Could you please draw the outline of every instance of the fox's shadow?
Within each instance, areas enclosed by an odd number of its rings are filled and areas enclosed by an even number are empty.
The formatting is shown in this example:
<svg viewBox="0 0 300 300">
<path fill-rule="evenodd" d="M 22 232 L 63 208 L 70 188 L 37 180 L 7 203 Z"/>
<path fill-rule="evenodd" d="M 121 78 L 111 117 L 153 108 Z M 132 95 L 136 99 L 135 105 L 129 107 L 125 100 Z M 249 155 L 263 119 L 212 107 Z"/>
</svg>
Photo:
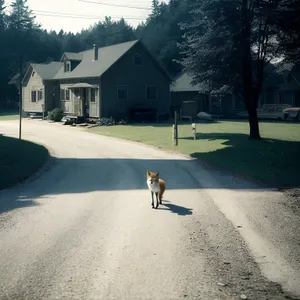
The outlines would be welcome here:
<svg viewBox="0 0 300 300">
<path fill-rule="evenodd" d="M 163 210 L 167 210 L 180 216 L 183 216 L 190 215 L 193 213 L 191 208 L 187 208 L 182 206 L 177 206 L 179 205 L 172 204 L 167 200 L 162 200 L 162 204 L 158 207 L 158 209 Z M 165 207 L 162 207 L 163 206 Z"/>
</svg>

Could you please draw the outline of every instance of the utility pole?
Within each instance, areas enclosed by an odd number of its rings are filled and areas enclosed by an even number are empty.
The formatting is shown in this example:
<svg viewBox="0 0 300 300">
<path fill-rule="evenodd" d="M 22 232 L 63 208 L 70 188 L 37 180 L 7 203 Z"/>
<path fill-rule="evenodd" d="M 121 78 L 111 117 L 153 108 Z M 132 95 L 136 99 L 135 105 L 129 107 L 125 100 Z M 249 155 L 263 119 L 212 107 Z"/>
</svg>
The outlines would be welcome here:
<svg viewBox="0 0 300 300">
<path fill-rule="evenodd" d="M 175 109 L 174 116 L 173 132 L 173 143 L 176 147 L 178 144 L 178 113 Z"/>
<path fill-rule="evenodd" d="M 23 65 L 23 61 L 22 52 L 20 52 L 20 61 L 19 70 L 20 74 L 19 85 L 19 138 L 21 141 L 22 127 L 22 81 Z M 22 51 L 21 48 L 20 51 Z"/>
</svg>

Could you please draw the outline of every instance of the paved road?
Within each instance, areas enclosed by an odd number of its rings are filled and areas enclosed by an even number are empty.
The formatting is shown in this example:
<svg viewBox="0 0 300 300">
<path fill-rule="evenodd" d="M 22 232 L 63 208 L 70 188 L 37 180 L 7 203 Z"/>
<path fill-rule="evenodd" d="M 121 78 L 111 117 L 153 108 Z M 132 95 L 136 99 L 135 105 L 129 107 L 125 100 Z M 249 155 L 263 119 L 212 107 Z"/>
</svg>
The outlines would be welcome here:
<svg viewBox="0 0 300 300">
<path fill-rule="evenodd" d="M 168 153 L 134 143 L 94 135 L 79 129 L 34 120 L 25 122 L 23 128 L 24 138 L 44 144 L 49 148 L 54 159 L 48 169 L 32 180 L 8 190 L 0 191 L 0 299 L 153 299 L 240 299 L 242 293 L 250 299 L 285 299 L 288 293 L 300 294 L 300 264 L 299 255 L 300 220 L 297 214 L 291 210 L 282 194 L 273 191 L 260 189 L 249 183 L 207 170 L 183 156 Z M 158 210 L 152 210 L 150 195 L 146 188 L 146 169 L 158 170 L 167 184 L 164 203 Z M 17 136 L 17 121 L 2 121 L 0 125 L 0 133 Z"/>
</svg>

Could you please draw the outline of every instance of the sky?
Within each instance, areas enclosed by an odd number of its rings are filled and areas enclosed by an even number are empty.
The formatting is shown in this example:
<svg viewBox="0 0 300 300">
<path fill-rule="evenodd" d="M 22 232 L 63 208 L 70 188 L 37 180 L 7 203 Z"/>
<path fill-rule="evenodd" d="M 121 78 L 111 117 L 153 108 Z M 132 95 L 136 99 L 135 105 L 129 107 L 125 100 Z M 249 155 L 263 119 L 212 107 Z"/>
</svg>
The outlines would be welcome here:
<svg viewBox="0 0 300 300">
<path fill-rule="evenodd" d="M 146 19 L 151 10 L 151 6 L 152 0 L 72 0 L 28 0 L 27 4 L 36 16 L 37 22 L 41 24 L 44 29 L 58 31 L 62 29 L 67 32 L 79 32 L 83 29 L 87 29 L 92 25 L 100 20 L 104 20 L 105 16 L 111 16 L 114 21 L 123 17 L 131 25 L 135 27 L 141 22 Z M 6 5 L 8 8 L 12 0 L 6 0 Z"/>
</svg>

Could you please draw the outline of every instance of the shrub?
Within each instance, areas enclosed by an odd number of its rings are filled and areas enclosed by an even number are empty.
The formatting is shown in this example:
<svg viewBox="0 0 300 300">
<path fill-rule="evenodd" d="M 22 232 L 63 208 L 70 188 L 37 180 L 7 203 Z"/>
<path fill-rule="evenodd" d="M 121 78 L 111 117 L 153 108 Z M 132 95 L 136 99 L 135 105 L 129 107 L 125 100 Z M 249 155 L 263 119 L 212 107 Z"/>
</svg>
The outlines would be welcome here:
<svg viewBox="0 0 300 300">
<path fill-rule="evenodd" d="M 58 108 L 56 108 L 51 111 L 50 110 L 47 116 L 47 119 L 51 120 L 55 122 L 60 122 L 62 120 L 63 116 L 63 110 Z"/>
</svg>

